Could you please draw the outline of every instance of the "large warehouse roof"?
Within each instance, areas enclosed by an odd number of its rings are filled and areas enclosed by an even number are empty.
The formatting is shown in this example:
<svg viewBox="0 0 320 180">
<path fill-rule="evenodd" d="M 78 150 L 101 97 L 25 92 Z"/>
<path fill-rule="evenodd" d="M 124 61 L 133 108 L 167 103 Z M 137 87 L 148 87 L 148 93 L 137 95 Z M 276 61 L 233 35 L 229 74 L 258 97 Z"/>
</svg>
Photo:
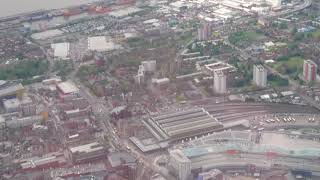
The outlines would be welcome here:
<svg viewBox="0 0 320 180">
<path fill-rule="evenodd" d="M 7 96 L 13 95 L 17 93 L 19 91 L 23 91 L 24 89 L 23 85 L 21 84 L 13 84 L 0 88 L 0 98 Z"/>
<path fill-rule="evenodd" d="M 109 51 L 120 48 L 118 47 L 120 46 L 116 44 L 110 40 L 108 40 L 106 36 L 96 36 L 94 37 L 88 37 L 88 50 L 95 51 L 103 52 L 104 51 Z"/>
<path fill-rule="evenodd" d="M 208 112 L 200 108 L 196 108 L 198 109 L 194 109 L 167 114 L 148 119 L 144 121 L 144 124 L 155 137 L 159 140 L 177 139 L 191 136 L 208 132 L 216 129 L 220 129 L 223 127 L 221 123 L 211 116 Z"/>
<path fill-rule="evenodd" d="M 52 44 L 51 47 L 53 49 L 54 53 L 54 57 L 56 57 L 62 59 L 67 59 L 69 55 L 70 45 L 70 43 L 55 43 L 57 44 Z"/>
<path fill-rule="evenodd" d="M 59 83 L 57 86 L 60 90 L 61 91 L 65 94 L 68 94 L 75 93 L 79 92 L 79 90 L 76 86 L 76 85 L 71 82 L 67 81 L 65 82 Z"/>
</svg>

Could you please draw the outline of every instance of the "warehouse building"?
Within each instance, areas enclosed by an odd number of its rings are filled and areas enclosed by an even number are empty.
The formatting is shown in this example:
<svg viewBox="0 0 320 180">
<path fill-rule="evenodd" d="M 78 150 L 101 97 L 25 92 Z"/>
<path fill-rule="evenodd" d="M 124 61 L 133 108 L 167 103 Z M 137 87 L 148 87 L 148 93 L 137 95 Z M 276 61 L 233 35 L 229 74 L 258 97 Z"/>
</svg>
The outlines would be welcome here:
<svg viewBox="0 0 320 180">
<path fill-rule="evenodd" d="M 5 81 L 1 81 L 0 84 L 0 99 L 10 98 L 15 97 L 21 98 L 23 96 L 25 89 L 21 83 L 15 84 L 17 83 L 10 83 Z"/>
<path fill-rule="evenodd" d="M 86 144 L 77 146 L 75 147 L 68 147 L 67 151 L 66 152 L 66 156 L 67 158 L 72 160 L 72 162 L 76 163 L 83 162 L 87 161 L 101 158 L 106 157 L 108 151 L 107 150 L 103 145 L 98 142 L 93 142 Z"/>
<path fill-rule="evenodd" d="M 161 141 L 179 139 L 197 135 L 223 128 L 223 125 L 219 122 L 206 111 L 202 107 L 194 109 L 162 115 L 145 120 L 143 122 L 146 127 L 153 135 L 157 140 Z"/>
</svg>

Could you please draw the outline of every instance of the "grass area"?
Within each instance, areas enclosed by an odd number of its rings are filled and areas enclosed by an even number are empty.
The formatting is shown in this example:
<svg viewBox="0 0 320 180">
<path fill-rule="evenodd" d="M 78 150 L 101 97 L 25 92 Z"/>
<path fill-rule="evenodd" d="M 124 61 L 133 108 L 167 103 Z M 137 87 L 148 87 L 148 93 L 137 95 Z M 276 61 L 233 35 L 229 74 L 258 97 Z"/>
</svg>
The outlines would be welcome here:
<svg viewBox="0 0 320 180">
<path fill-rule="evenodd" d="M 320 30 L 316 30 L 318 31 L 312 32 L 312 37 L 319 40 L 320 38 Z"/>
<path fill-rule="evenodd" d="M 263 38 L 263 35 L 258 33 L 254 31 L 243 31 L 239 32 L 236 32 L 230 35 L 228 38 L 231 43 L 237 46 L 243 47 L 248 45 L 253 42 L 259 39 Z"/>
<path fill-rule="evenodd" d="M 274 68 L 281 73 L 284 74 L 296 76 L 301 72 L 303 67 L 303 63 L 304 59 L 300 57 L 289 57 L 287 58 L 282 58 L 284 59 L 279 58 L 280 61 L 279 61 L 273 65 L 273 69 Z"/>
<path fill-rule="evenodd" d="M 65 79 L 66 77 L 67 76 L 72 72 L 73 68 L 72 62 L 70 61 L 65 61 L 61 60 L 63 61 L 57 61 L 54 63 L 53 70 L 57 72 L 57 75 L 62 77 L 62 79 Z"/>
<path fill-rule="evenodd" d="M 272 86 L 287 86 L 289 85 L 289 81 L 286 79 L 284 79 L 278 76 L 271 74 L 269 75 L 268 76 L 268 81 L 271 85 Z"/>
<path fill-rule="evenodd" d="M 20 79 L 25 80 L 35 77 L 33 76 L 38 76 L 42 75 L 46 73 L 48 69 L 48 61 L 44 60 L 22 60 L 17 63 L 1 67 L 0 70 L 0 79 L 3 80 L 13 80 Z"/>
</svg>

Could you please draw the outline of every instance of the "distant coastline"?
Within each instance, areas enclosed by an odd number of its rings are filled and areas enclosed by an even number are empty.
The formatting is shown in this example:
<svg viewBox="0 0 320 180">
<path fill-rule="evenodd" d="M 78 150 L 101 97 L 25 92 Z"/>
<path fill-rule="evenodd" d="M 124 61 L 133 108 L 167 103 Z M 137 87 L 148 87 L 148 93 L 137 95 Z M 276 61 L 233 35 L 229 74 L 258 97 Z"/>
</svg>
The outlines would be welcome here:
<svg viewBox="0 0 320 180">
<path fill-rule="evenodd" d="M 24 1 L 18 0 L 2 0 L 0 3 L 0 19 L 11 18 L 18 16 L 22 16 L 25 14 L 30 14 L 34 12 L 58 9 L 63 9 L 65 8 L 78 6 L 82 5 L 99 1 L 100 0 L 22 0 Z"/>
</svg>

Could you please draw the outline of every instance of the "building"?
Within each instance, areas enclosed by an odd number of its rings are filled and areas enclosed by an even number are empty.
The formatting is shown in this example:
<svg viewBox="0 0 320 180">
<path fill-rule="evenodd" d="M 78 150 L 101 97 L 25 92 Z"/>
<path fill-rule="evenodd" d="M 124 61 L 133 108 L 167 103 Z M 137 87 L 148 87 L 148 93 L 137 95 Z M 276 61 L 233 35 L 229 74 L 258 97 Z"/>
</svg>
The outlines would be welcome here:
<svg viewBox="0 0 320 180">
<path fill-rule="evenodd" d="M 303 77 L 306 82 L 312 82 L 316 80 L 317 72 L 317 64 L 314 62 L 310 60 L 305 60 L 303 66 Z"/>
<path fill-rule="evenodd" d="M 254 65 L 253 70 L 253 82 L 256 86 L 261 87 L 263 88 L 267 86 L 267 70 L 261 65 Z"/>
<path fill-rule="evenodd" d="M 179 180 L 185 180 L 189 179 L 189 176 L 191 176 L 191 167 L 192 163 L 190 159 L 180 150 L 179 149 L 175 149 L 175 150 L 170 151 L 170 164 L 173 168 L 175 170 L 176 174 L 179 178 Z"/>
<path fill-rule="evenodd" d="M 75 94 L 79 93 L 79 89 L 77 88 L 75 84 L 69 81 L 65 81 L 67 82 L 62 82 L 57 85 L 57 88 L 61 94 L 66 95 L 71 94 Z"/>
<path fill-rule="evenodd" d="M 136 164 L 136 159 L 128 153 L 124 152 L 113 152 L 115 153 L 110 153 L 108 156 L 108 160 L 110 164 L 113 168 L 125 165 L 128 166 L 135 166 Z"/>
<path fill-rule="evenodd" d="M 81 162 L 88 161 L 105 157 L 107 154 L 107 149 L 103 145 L 98 142 L 93 142 L 86 144 L 77 146 L 75 147 L 68 147 L 66 153 L 66 158 L 67 156 L 69 160 L 70 159 L 75 163 Z"/>
<path fill-rule="evenodd" d="M 221 94 L 225 94 L 227 92 L 226 89 L 226 75 L 220 70 L 216 70 L 218 71 L 214 71 L 214 78 L 213 87 L 214 93 Z"/>
<path fill-rule="evenodd" d="M 142 11 L 142 9 L 134 7 L 130 7 L 126 8 L 122 8 L 118 10 L 113 11 L 109 13 L 109 16 L 119 19 L 121 19 L 138 12 Z"/>
<path fill-rule="evenodd" d="M 96 36 L 92 37 L 88 37 L 88 50 L 93 51 L 102 52 L 116 50 L 114 49 L 119 49 L 120 47 L 119 45 L 114 43 L 111 39 L 106 37 L 107 36 Z"/>
<path fill-rule="evenodd" d="M 210 39 L 212 34 L 211 26 L 210 24 L 206 22 L 207 23 L 202 23 L 198 29 L 198 35 L 197 39 L 200 41 L 205 41 Z"/>
<path fill-rule="evenodd" d="M 20 101 L 16 98 L 14 98 L 12 99 L 3 100 L 3 106 L 7 114 L 8 113 L 17 112 L 21 110 L 20 104 L 21 105 Z"/>
<path fill-rule="evenodd" d="M 136 83 L 139 84 L 139 85 L 144 83 L 145 81 L 145 69 L 143 65 L 139 65 L 138 73 L 135 77 L 135 79 L 134 77 Z"/>
<path fill-rule="evenodd" d="M 144 68 L 145 71 L 148 72 L 155 72 L 156 70 L 156 61 L 154 60 L 150 60 L 152 61 L 142 61 L 141 64 Z"/>
<path fill-rule="evenodd" d="M 0 99 L 15 97 L 19 97 L 18 98 L 22 97 L 25 91 L 25 89 L 21 83 L 17 84 L 4 81 L 1 81 L 0 84 Z"/>
<path fill-rule="evenodd" d="M 10 128 L 18 128 L 28 126 L 30 126 L 36 123 L 40 123 L 44 118 L 42 117 L 44 116 L 38 115 L 34 116 L 30 116 L 21 118 L 14 118 L 10 120 L 7 120 L 6 122 L 6 126 Z"/>
<path fill-rule="evenodd" d="M 5 120 L 0 114 L 0 130 L 5 128 L 6 125 Z"/>
<path fill-rule="evenodd" d="M 215 118 L 210 115 L 205 109 L 199 108 L 196 108 L 172 113 L 168 113 L 151 118 L 143 121 L 144 126 L 145 126 L 158 141 L 162 141 L 182 139 L 199 135 L 214 131 L 223 129 L 223 125 Z"/>
<path fill-rule="evenodd" d="M 42 170 L 53 168 L 56 168 L 65 165 L 67 162 L 63 156 L 63 154 L 57 153 L 52 153 L 50 154 L 46 154 L 42 157 L 39 157 L 37 156 L 27 159 L 20 163 L 20 164 L 22 171 Z"/>
<path fill-rule="evenodd" d="M 183 147 L 173 149 L 170 154 L 170 161 L 173 165 L 173 170 L 183 178 L 192 172 L 200 169 L 203 171 L 208 171 L 212 169 L 243 169 L 245 172 L 249 165 L 256 167 L 256 169 L 265 170 L 270 170 L 276 166 L 281 167 L 285 167 L 291 169 L 296 169 L 312 173 L 312 175 L 320 175 L 319 162 L 314 160 L 319 158 L 320 154 L 319 147 L 320 147 L 320 143 L 312 140 L 303 138 L 302 135 L 293 135 L 296 136 L 294 140 L 288 135 L 275 132 L 270 132 L 256 133 L 245 131 L 220 131 L 185 143 Z"/>
<path fill-rule="evenodd" d="M 223 174 L 220 170 L 216 169 L 213 169 L 207 172 L 203 172 L 198 175 L 198 179 L 196 180 L 224 180 L 223 175 Z"/>
<path fill-rule="evenodd" d="M 70 43 L 54 43 L 56 44 L 51 44 L 51 48 L 53 49 L 53 55 L 55 59 L 64 60 L 65 60 L 69 59 L 70 51 Z"/>
<path fill-rule="evenodd" d="M 34 104 L 30 97 L 26 96 L 23 96 L 22 99 L 19 99 L 15 98 L 11 99 L 3 100 L 3 105 L 6 112 L 6 113 L 21 112 L 22 112 L 24 116 L 28 116 L 35 115 L 36 113 L 36 104 Z"/>
<path fill-rule="evenodd" d="M 267 3 L 273 8 L 279 8 L 281 5 L 282 1 L 280 0 L 266 0 L 266 4 Z"/>
</svg>

